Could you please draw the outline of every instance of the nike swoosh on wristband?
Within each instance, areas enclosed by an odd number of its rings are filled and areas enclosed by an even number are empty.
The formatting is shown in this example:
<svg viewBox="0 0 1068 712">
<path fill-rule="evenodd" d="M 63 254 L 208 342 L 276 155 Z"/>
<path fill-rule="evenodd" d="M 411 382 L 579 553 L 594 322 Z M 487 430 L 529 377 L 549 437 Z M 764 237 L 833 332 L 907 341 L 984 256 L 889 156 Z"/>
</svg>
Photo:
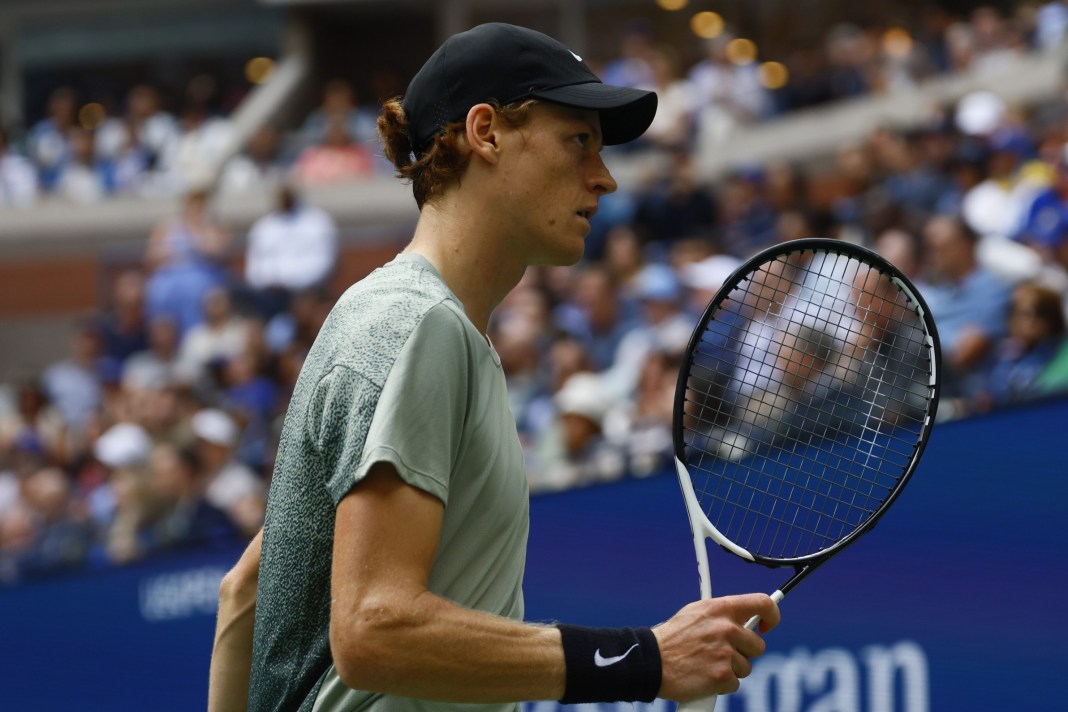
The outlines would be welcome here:
<svg viewBox="0 0 1068 712">
<path fill-rule="evenodd" d="M 621 661 L 629 655 L 639 644 L 636 643 L 629 648 L 626 652 L 621 655 L 606 658 L 602 656 L 599 649 L 595 650 L 594 662 L 597 667 L 603 667 L 610 666 Z"/>
</svg>

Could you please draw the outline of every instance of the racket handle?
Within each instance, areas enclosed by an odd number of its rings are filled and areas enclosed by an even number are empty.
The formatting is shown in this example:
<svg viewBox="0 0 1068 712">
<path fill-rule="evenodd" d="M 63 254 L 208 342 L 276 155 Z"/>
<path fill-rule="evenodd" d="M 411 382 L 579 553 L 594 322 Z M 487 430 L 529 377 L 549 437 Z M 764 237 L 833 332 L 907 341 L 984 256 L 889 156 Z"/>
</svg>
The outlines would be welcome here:
<svg viewBox="0 0 1068 712">
<path fill-rule="evenodd" d="M 718 695 L 712 695 L 712 696 L 678 705 L 677 712 L 714 712 Z M 749 630 L 755 630 L 759 624 L 761 616 L 757 615 L 749 619 L 745 624 L 745 628 Z M 777 604 L 782 600 L 785 594 L 781 590 L 777 590 L 769 597 Z"/>
<path fill-rule="evenodd" d="M 677 712 L 714 712 L 718 695 L 713 695 L 709 697 L 684 703 L 678 704 Z"/>
</svg>

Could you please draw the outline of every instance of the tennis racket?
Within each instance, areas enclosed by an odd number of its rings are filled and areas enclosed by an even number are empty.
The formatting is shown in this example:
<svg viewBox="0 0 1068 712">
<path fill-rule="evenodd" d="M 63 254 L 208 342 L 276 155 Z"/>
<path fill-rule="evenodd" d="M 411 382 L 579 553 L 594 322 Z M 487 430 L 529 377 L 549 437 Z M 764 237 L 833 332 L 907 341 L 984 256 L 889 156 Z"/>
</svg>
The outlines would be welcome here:
<svg viewBox="0 0 1068 712">
<path fill-rule="evenodd" d="M 793 567 L 794 573 L 772 596 L 777 603 L 808 574 L 871 528 L 895 501 L 914 472 L 930 434 L 939 395 L 940 349 L 935 325 L 920 293 L 896 267 L 867 249 L 836 240 L 814 238 L 781 243 L 749 259 L 728 278 L 705 311 L 690 340 L 676 388 L 673 433 L 676 467 L 694 537 L 702 598 L 712 597 L 705 538 L 745 560 L 773 567 Z M 681 712 L 712 712 L 716 697 L 681 705 Z M 753 630 L 760 620 L 755 616 L 745 626 Z"/>
</svg>

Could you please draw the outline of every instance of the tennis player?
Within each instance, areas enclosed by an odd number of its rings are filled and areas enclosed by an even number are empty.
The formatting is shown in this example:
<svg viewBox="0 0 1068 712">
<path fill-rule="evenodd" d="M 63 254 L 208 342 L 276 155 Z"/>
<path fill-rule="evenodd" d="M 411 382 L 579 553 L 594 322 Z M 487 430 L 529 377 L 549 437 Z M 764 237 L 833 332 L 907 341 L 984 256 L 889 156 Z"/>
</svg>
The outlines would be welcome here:
<svg viewBox="0 0 1068 712">
<path fill-rule="evenodd" d="M 522 585 L 528 529 L 528 486 L 499 358 L 485 335 L 490 314 L 531 265 L 565 265 L 579 261 L 599 198 L 617 188 L 599 153 L 602 147 L 634 140 L 646 130 L 657 108 L 654 93 L 603 85 L 578 55 L 546 35 L 506 24 L 486 24 L 448 39 L 413 78 L 402 101 L 387 101 L 378 122 L 385 150 L 400 176 L 411 181 L 420 213 L 413 240 L 394 260 L 350 288 L 337 302 L 307 358 L 286 415 L 263 532 L 224 581 L 212 678 L 212 705 L 238 708 L 246 684 L 250 710 L 514 710 L 520 700 L 600 701 L 669 699 L 687 700 L 735 690 L 765 646 L 759 634 L 743 629 L 750 616 L 761 615 L 763 632 L 776 625 L 780 613 L 767 595 L 757 594 L 693 603 L 656 628 L 601 629 L 524 623 Z"/>
</svg>

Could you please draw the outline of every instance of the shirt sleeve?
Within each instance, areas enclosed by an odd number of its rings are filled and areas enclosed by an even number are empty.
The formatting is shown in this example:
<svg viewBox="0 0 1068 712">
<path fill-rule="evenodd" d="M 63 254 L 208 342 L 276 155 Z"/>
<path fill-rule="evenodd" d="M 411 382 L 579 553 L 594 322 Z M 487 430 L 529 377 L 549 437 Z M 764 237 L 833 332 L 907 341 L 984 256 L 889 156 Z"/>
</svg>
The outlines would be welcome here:
<svg viewBox="0 0 1068 712">
<path fill-rule="evenodd" d="M 389 462 L 404 481 L 447 503 L 451 472 L 460 452 L 468 399 L 469 351 L 464 327 L 458 314 L 441 304 L 431 309 L 408 338 L 380 389 L 356 371 L 343 366 L 334 367 L 317 385 L 308 419 L 309 435 L 313 437 L 326 469 L 327 487 L 336 505 L 378 462 Z"/>
</svg>

